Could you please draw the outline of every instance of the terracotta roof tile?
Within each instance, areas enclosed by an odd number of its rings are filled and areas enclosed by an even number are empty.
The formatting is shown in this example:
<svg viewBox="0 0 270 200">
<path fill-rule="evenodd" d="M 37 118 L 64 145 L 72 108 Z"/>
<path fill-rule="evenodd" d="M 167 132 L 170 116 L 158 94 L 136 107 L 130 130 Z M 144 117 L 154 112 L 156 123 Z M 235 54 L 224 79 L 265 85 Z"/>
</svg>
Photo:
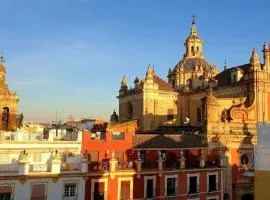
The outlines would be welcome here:
<svg viewBox="0 0 270 200">
<path fill-rule="evenodd" d="M 133 144 L 133 148 L 138 149 L 164 149 L 171 148 L 169 149 L 178 148 L 194 148 L 207 147 L 207 141 L 205 137 L 203 136 L 196 135 L 192 134 L 179 134 L 175 135 L 169 134 L 138 134 L 134 136 L 133 136 L 132 140 Z"/>
<path fill-rule="evenodd" d="M 169 91 L 173 91 L 173 89 L 171 85 L 161 78 L 159 76 L 155 75 L 154 76 L 154 82 L 158 84 L 159 85 L 159 89 L 162 90 Z"/>
</svg>

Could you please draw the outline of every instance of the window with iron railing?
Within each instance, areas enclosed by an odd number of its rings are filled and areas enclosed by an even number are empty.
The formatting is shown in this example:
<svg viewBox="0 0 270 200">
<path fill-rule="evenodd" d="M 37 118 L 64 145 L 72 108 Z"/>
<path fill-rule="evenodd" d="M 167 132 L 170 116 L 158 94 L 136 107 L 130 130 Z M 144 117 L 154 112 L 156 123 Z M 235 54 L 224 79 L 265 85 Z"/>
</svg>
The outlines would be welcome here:
<svg viewBox="0 0 270 200">
<path fill-rule="evenodd" d="M 0 200 L 12 200 L 11 197 L 11 193 L 0 193 Z"/>
<path fill-rule="evenodd" d="M 64 187 L 64 197 L 75 197 L 76 195 L 76 184 L 74 183 L 75 184 L 69 183 L 71 184 L 65 184 Z"/>
<path fill-rule="evenodd" d="M 12 186 L 8 185 L 4 185 L 0 186 L 0 200 L 12 200 Z"/>
</svg>

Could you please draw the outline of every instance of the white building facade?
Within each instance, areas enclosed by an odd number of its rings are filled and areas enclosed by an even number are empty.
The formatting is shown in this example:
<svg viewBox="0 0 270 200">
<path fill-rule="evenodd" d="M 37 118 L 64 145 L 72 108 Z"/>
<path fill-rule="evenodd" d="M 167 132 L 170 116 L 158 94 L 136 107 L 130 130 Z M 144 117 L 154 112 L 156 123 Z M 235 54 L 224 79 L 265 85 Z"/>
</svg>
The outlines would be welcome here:
<svg viewBox="0 0 270 200">
<path fill-rule="evenodd" d="M 78 132 L 76 138 L 72 140 L 56 140 L 49 136 L 48 140 L 41 139 L 44 138 L 37 134 L 26 133 L 20 132 L 1 132 L 0 149 L 0 200 L 83 200 L 85 197 L 85 182 L 84 178 L 87 172 L 87 161 L 81 153 L 81 132 Z"/>
</svg>

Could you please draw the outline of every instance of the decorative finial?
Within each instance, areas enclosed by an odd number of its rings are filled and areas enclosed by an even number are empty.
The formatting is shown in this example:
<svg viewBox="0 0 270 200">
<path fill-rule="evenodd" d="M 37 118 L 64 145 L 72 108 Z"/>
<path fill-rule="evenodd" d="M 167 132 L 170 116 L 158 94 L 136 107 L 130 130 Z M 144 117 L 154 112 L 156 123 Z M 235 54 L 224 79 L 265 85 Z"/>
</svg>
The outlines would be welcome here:
<svg viewBox="0 0 270 200">
<path fill-rule="evenodd" d="M 126 75 L 124 73 L 124 75 L 121 82 L 121 86 L 127 86 L 128 85 L 128 81 Z"/>
<path fill-rule="evenodd" d="M 192 17 L 192 24 L 195 24 L 195 19 L 197 16 L 193 14 Z"/>
<path fill-rule="evenodd" d="M 1 64 L 5 63 L 5 58 L 4 60 L 3 52 L 1 52 L 0 58 L 0 62 Z"/>
<path fill-rule="evenodd" d="M 114 159 L 115 159 L 115 154 L 114 149 L 113 149 L 111 158 Z"/>
</svg>

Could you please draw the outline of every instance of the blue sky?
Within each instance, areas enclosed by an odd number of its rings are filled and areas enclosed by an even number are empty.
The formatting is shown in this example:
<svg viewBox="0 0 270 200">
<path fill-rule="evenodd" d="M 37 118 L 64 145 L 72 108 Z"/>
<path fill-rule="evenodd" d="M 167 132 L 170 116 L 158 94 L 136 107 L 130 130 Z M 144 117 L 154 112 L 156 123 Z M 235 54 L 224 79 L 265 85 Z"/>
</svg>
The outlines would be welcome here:
<svg viewBox="0 0 270 200">
<path fill-rule="evenodd" d="M 19 112 L 23 112 L 27 120 L 45 121 L 55 119 L 55 113 L 57 108 L 59 117 L 66 119 L 68 115 L 72 115 L 76 118 L 85 117 L 94 117 L 108 119 L 114 108 L 118 109 L 117 94 L 123 74 L 127 74 L 131 86 L 136 76 L 144 77 L 147 65 L 154 64 L 156 71 L 161 77 L 166 78 L 168 68 L 174 66 L 182 56 L 184 51 L 184 41 L 189 33 L 191 25 L 191 14 L 197 14 L 196 24 L 199 33 L 204 42 L 204 53 L 209 62 L 223 68 L 224 58 L 230 66 L 247 63 L 254 46 L 262 56 L 261 50 L 264 41 L 270 41 L 269 10 L 270 6 L 268 1 L 240 1 L 230 0 L 224 1 L 204 0 L 184 1 L 138 0 L 129 1 L 117 0 L 29 0 L 0 0 L 1 5 L 0 20 L 0 51 L 4 52 L 6 63 L 8 84 L 12 90 L 17 91 L 20 97 Z"/>
</svg>

